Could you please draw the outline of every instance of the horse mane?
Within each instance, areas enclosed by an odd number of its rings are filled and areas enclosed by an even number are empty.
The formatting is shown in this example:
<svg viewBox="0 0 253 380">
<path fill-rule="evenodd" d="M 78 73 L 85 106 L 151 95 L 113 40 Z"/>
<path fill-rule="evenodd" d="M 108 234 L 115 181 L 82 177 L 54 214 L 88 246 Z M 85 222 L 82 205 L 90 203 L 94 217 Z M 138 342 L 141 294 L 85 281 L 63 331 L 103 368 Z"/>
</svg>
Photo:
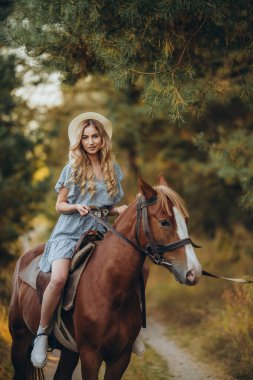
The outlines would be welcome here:
<svg viewBox="0 0 253 380">
<path fill-rule="evenodd" d="M 177 208 L 184 218 L 189 218 L 189 215 L 184 201 L 180 195 L 175 191 L 169 187 L 164 185 L 158 185 L 153 188 L 157 191 L 158 197 L 158 199 L 161 203 L 162 208 L 169 214 L 171 214 L 171 210 L 169 209 L 168 200 L 169 199 L 176 208 Z"/>
</svg>

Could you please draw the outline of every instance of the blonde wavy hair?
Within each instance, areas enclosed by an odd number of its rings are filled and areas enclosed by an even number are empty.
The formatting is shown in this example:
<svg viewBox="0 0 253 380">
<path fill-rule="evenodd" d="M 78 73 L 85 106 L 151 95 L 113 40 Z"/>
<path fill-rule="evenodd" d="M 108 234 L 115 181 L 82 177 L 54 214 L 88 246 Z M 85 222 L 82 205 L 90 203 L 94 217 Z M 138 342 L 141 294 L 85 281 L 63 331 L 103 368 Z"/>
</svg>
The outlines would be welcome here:
<svg viewBox="0 0 253 380">
<path fill-rule="evenodd" d="M 116 176 L 113 160 L 113 155 L 111 149 L 111 142 L 102 124 L 99 121 L 92 119 L 81 121 L 76 144 L 71 146 L 69 152 L 69 159 L 72 170 L 70 181 L 76 183 L 80 186 L 82 194 L 86 194 L 86 191 L 90 193 L 92 198 L 96 192 L 95 176 L 93 171 L 91 162 L 88 155 L 83 148 L 81 144 L 84 129 L 87 127 L 92 126 L 97 130 L 101 138 L 102 142 L 101 148 L 98 152 L 98 157 L 102 170 L 104 181 L 106 185 L 109 196 L 112 197 L 116 195 L 118 191 Z"/>
</svg>

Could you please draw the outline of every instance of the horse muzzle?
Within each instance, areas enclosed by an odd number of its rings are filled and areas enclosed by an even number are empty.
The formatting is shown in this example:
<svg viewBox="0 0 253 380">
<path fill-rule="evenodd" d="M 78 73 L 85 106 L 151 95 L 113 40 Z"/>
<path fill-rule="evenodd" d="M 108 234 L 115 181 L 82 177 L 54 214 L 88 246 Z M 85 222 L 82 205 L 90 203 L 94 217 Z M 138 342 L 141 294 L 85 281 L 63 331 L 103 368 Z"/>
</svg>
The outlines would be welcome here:
<svg viewBox="0 0 253 380">
<path fill-rule="evenodd" d="M 180 268 L 174 267 L 172 266 L 171 270 L 173 273 L 175 277 L 176 281 L 180 283 L 188 286 L 192 286 L 197 284 L 201 276 L 202 272 L 202 268 L 200 264 L 198 266 L 185 271 L 180 270 Z"/>
<path fill-rule="evenodd" d="M 195 285 L 197 284 L 201 276 L 202 270 L 202 268 L 200 272 L 199 270 L 197 271 L 194 269 L 189 270 L 186 274 L 186 285 L 191 285 L 189 286 Z"/>
</svg>

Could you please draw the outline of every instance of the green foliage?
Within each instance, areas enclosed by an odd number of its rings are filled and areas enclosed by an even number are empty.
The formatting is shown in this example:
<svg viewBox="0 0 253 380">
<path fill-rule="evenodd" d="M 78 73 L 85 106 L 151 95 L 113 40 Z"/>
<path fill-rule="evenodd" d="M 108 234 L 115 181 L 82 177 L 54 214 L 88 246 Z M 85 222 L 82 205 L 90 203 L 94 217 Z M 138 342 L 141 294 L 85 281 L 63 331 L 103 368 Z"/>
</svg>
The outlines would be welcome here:
<svg viewBox="0 0 253 380">
<path fill-rule="evenodd" d="M 25 45 L 28 53 L 39 59 L 43 66 L 50 70 L 57 70 L 61 72 L 65 81 L 73 83 L 80 78 L 95 73 L 105 73 L 111 77 L 117 86 L 127 86 L 129 82 L 140 87 L 144 100 L 150 108 L 162 106 L 167 108 L 167 115 L 174 121 L 183 119 L 186 113 L 198 114 L 203 110 L 210 99 L 222 99 L 237 95 L 248 102 L 252 97 L 252 79 L 249 68 L 252 63 L 252 8 L 249 2 L 223 0 L 216 3 L 202 0 L 186 1 L 167 1 L 129 0 L 125 2 L 100 0 L 95 2 L 90 0 L 70 2 L 66 0 L 45 2 L 37 0 L 21 0 L 16 2 L 15 13 L 9 21 L 9 31 L 11 40 L 18 46 Z"/>
<path fill-rule="evenodd" d="M 152 117 L 146 114 L 144 105 L 138 101 L 140 93 L 132 85 L 127 91 L 123 90 L 111 97 L 108 105 L 114 118 L 114 140 L 117 144 L 120 157 L 124 157 L 127 163 L 125 167 L 133 173 L 140 171 L 152 184 L 156 181 L 156 177 L 160 172 L 164 172 L 169 182 L 185 199 L 188 205 L 191 217 L 190 225 L 193 230 L 204 231 L 210 235 L 214 234 L 217 227 L 231 229 L 234 223 L 239 220 L 250 228 L 252 227 L 252 215 L 248 210 L 252 209 L 252 162 L 251 135 L 252 121 L 251 112 L 237 99 L 222 105 L 215 103 L 209 105 L 201 118 L 196 119 L 190 118 L 179 128 L 168 123 L 165 111 L 157 112 Z M 126 184 L 127 192 L 132 191 L 133 184 L 129 178 Z M 222 156 L 227 155 L 227 160 Z"/>
<path fill-rule="evenodd" d="M 230 133 L 221 133 L 219 142 L 208 144 L 208 153 L 210 157 L 210 165 L 216 172 L 219 178 L 223 179 L 227 185 L 239 185 L 244 192 L 245 192 L 241 200 L 242 204 L 247 208 L 252 209 L 253 205 L 252 193 L 253 187 L 252 181 L 253 177 L 253 164 L 252 160 L 253 142 L 252 134 L 249 133 L 245 134 L 245 131 L 237 130 Z"/>
<path fill-rule="evenodd" d="M 252 210 L 253 205 L 252 201 L 253 187 L 253 166 L 252 153 L 253 149 L 252 128 L 252 117 L 251 110 L 244 107 L 242 102 L 237 99 L 233 100 L 222 106 L 216 103 L 212 104 L 208 109 L 205 115 L 199 121 L 194 123 L 194 127 L 197 132 L 194 139 L 195 145 L 206 155 L 206 159 L 204 163 L 205 169 L 208 173 L 214 173 L 222 182 L 226 188 L 235 188 L 234 201 L 240 194 L 240 205 L 245 209 Z M 235 202 L 231 199 L 233 206 Z M 205 123 L 205 129 L 202 127 Z"/>
</svg>

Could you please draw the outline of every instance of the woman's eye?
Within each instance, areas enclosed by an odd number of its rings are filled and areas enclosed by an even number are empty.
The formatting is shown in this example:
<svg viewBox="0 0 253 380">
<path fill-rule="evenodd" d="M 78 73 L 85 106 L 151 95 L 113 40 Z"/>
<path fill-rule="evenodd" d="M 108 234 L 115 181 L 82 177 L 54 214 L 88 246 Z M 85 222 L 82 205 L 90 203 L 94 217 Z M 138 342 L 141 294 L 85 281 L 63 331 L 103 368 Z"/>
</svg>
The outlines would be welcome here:
<svg viewBox="0 0 253 380">
<path fill-rule="evenodd" d="M 161 226 L 166 227 L 170 227 L 171 225 L 170 221 L 168 220 L 164 220 L 160 221 Z"/>
</svg>

